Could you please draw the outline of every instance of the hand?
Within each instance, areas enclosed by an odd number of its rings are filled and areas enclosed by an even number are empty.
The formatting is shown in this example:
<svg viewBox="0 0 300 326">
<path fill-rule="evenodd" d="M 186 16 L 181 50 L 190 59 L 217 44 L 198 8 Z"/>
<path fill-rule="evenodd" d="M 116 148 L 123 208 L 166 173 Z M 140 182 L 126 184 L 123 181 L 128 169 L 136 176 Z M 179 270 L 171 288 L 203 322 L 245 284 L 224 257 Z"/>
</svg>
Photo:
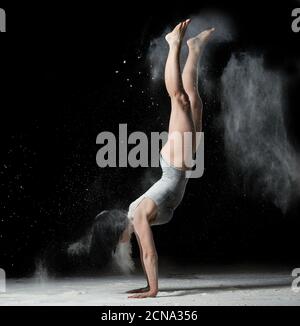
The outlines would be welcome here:
<svg viewBox="0 0 300 326">
<path fill-rule="evenodd" d="M 127 297 L 130 298 L 135 298 L 140 299 L 147 298 L 156 297 L 156 296 L 158 292 L 158 291 L 149 290 L 149 291 L 142 293 L 138 294 L 134 294 L 134 295 Z"/>
<path fill-rule="evenodd" d="M 137 289 L 135 289 L 125 292 L 129 294 L 140 293 L 148 292 L 150 289 L 150 287 L 148 286 L 145 287 Z"/>
</svg>

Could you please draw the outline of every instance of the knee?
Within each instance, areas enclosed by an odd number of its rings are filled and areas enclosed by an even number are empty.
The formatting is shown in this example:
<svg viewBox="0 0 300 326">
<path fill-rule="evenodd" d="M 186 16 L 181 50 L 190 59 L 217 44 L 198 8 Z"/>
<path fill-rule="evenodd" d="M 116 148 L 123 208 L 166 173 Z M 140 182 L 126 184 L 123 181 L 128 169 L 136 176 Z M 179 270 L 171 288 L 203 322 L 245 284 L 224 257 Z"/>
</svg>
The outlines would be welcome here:
<svg viewBox="0 0 300 326">
<path fill-rule="evenodd" d="M 194 95 L 189 95 L 189 97 L 190 103 L 192 108 L 197 108 L 201 109 L 203 105 L 202 102 L 201 98 L 196 94 L 192 94 Z"/>
<path fill-rule="evenodd" d="M 180 107 L 184 108 L 185 109 L 190 108 L 190 100 L 188 96 L 184 91 L 179 91 L 181 92 L 177 92 L 173 94 L 172 100 L 176 102 L 176 103 L 180 105 Z"/>
</svg>

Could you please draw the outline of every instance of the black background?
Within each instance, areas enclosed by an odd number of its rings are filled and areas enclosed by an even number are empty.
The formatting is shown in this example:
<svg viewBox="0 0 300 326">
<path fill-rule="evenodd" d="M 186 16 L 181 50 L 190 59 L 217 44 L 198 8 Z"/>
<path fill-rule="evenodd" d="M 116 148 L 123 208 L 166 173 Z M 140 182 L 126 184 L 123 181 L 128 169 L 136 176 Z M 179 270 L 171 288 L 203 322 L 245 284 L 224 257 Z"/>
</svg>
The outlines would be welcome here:
<svg viewBox="0 0 300 326">
<path fill-rule="evenodd" d="M 233 42 L 219 46 L 211 60 L 215 76 L 220 76 L 233 51 L 247 51 L 265 55 L 268 67 L 281 70 L 289 75 L 291 81 L 287 86 L 288 109 L 285 117 L 290 141 L 299 151 L 300 145 L 298 104 L 300 83 L 299 76 L 300 35 L 291 31 L 291 12 L 299 3 L 286 1 L 280 5 L 269 2 L 263 7 L 262 2 L 200 1 L 170 2 L 141 2 L 137 4 L 122 2 L 71 4 L 65 7 L 53 2 L 46 4 L 23 4 L 13 7 L 1 1 L 0 7 L 7 9 L 7 35 L 1 35 L 1 131 L 2 153 L 0 169 L 1 192 L 0 241 L 0 266 L 6 270 L 8 276 L 31 274 L 34 270 L 36 260 L 49 245 L 59 248 L 63 243 L 77 239 L 99 211 L 104 209 L 125 208 L 145 189 L 142 181 L 147 169 L 118 168 L 101 170 L 97 167 L 95 159 L 98 148 L 95 142 L 97 134 L 104 130 L 117 131 L 119 123 L 128 123 L 128 131 L 166 131 L 169 108 L 165 89 L 150 89 L 149 70 L 145 55 L 151 39 L 160 35 L 167 26 L 207 8 L 228 14 L 238 28 L 238 34 Z M 242 186 L 230 177 L 235 173 L 227 164 L 224 151 L 223 131 L 215 122 L 221 111 L 217 91 L 215 99 L 205 97 L 204 127 L 205 135 L 205 173 L 203 177 L 190 182 L 184 199 L 170 224 L 153 229 L 159 255 L 172 257 L 176 261 L 186 258 L 227 264 L 235 262 L 262 262 L 299 263 L 299 203 L 294 203 L 285 214 L 265 199 L 242 191 Z M 152 96 L 162 105 L 158 109 L 149 109 Z M 134 88 L 129 87 L 126 78 L 131 78 Z M 59 266 L 60 271 L 69 269 Z"/>
</svg>

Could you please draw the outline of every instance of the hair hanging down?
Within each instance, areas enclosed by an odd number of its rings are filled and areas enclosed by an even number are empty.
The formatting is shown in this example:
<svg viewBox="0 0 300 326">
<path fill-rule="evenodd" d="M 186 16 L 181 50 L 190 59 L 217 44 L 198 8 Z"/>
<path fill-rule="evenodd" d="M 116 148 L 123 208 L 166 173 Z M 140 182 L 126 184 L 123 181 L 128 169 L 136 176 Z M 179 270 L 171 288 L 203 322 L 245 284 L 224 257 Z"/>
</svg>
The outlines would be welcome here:
<svg viewBox="0 0 300 326">
<path fill-rule="evenodd" d="M 97 215 L 82 235 L 77 241 L 69 243 L 64 243 L 58 248 L 56 242 L 51 242 L 41 251 L 38 262 L 38 270 L 41 266 L 54 275 L 64 275 L 65 273 L 82 272 L 92 272 L 96 270 L 106 268 L 111 263 L 117 265 L 116 269 L 124 273 L 130 272 L 133 268 L 133 263 L 131 259 L 131 247 L 130 243 L 119 243 L 121 237 L 129 222 L 127 216 L 127 211 L 114 209 L 109 211 L 103 211 Z"/>
<path fill-rule="evenodd" d="M 126 211 L 114 209 L 115 210 L 104 211 L 97 215 L 91 230 L 90 247 L 90 253 L 91 263 L 95 266 L 103 267 L 109 262 L 112 256 L 116 249 L 122 235 L 122 234 L 128 225 L 128 220 Z"/>
</svg>

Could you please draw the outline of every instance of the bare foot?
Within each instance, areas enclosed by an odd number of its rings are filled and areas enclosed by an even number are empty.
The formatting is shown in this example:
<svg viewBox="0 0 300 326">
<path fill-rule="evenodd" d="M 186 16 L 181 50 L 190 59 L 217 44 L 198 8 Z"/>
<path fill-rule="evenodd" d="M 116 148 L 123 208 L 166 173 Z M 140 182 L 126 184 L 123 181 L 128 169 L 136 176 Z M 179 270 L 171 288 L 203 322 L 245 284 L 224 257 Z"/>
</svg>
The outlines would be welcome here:
<svg viewBox="0 0 300 326">
<path fill-rule="evenodd" d="M 148 287 L 150 286 L 146 286 L 146 287 L 141 288 L 128 291 L 126 293 L 130 294 L 141 293 L 148 292 L 150 288 Z"/>
<path fill-rule="evenodd" d="M 195 51 L 200 52 L 206 44 L 211 37 L 213 33 L 215 30 L 215 28 L 211 28 L 211 29 L 203 31 L 195 37 L 188 40 L 187 43 L 190 51 Z"/>
<path fill-rule="evenodd" d="M 138 298 L 136 299 L 151 298 L 156 297 L 156 296 L 158 292 L 159 291 L 147 291 L 147 292 L 139 294 L 137 294 L 127 297 L 130 298 Z"/>
<path fill-rule="evenodd" d="M 180 45 L 185 34 L 185 32 L 189 23 L 190 23 L 190 19 L 187 19 L 187 20 L 180 23 L 174 28 L 174 30 L 166 35 L 166 40 L 170 46 L 175 45 Z"/>
</svg>

